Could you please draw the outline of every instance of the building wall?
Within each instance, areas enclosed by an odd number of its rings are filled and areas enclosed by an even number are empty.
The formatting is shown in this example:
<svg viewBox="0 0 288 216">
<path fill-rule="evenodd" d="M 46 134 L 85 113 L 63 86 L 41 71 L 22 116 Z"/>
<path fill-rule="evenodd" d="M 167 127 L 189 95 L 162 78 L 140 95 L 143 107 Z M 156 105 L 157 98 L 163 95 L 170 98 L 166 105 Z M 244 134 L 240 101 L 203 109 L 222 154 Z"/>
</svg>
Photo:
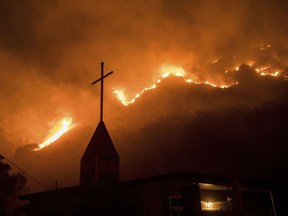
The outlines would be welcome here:
<svg viewBox="0 0 288 216">
<path fill-rule="evenodd" d="M 166 216 L 171 214 L 171 207 L 169 201 L 169 197 L 180 197 L 181 195 L 181 190 L 182 180 L 180 179 L 167 179 L 167 180 L 156 182 L 152 182 L 144 183 L 143 186 L 143 210 L 144 216 Z"/>
<path fill-rule="evenodd" d="M 52 216 L 50 215 L 57 216 L 59 215 L 64 216 L 73 215 L 77 208 L 78 204 L 78 199 L 73 196 L 60 196 L 58 197 L 45 197 L 45 199 L 41 198 L 37 199 L 34 199 L 30 201 L 30 205 L 28 209 L 28 215 L 31 216 Z"/>
<path fill-rule="evenodd" d="M 122 184 L 118 189 L 117 194 L 115 197 L 116 201 L 115 210 L 116 210 L 114 215 L 129 216 L 143 216 L 143 204 L 142 206 L 143 200 L 143 195 L 142 197 L 143 192 L 143 188 L 141 184 Z"/>
<path fill-rule="evenodd" d="M 239 211 L 232 211 L 234 206 L 227 208 L 214 208 L 201 210 L 201 200 L 206 202 L 211 201 L 222 205 L 232 193 L 229 189 L 225 190 L 221 189 L 223 186 L 209 184 L 214 188 L 202 188 L 192 180 L 185 178 L 185 182 L 182 178 L 166 176 L 167 178 L 158 178 L 150 180 L 139 180 L 124 182 L 120 182 L 116 184 L 98 184 L 91 187 L 78 187 L 41 193 L 32 196 L 28 215 L 33 216 L 59 215 L 63 216 L 70 215 L 79 215 L 83 216 L 88 215 L 115 216 L 113 215 L 130 216 L 176 216 L 174 215 L 205 216 L 215 215 L 222 216 L 231 216 L 242 212 L 245 215 L 250 216 L 274 216 L 270 198 L 270 195 L 267 190 L 254 190 L 250 189 L 240 190 L 243 203 L 243 209 Z"/>
</svg>

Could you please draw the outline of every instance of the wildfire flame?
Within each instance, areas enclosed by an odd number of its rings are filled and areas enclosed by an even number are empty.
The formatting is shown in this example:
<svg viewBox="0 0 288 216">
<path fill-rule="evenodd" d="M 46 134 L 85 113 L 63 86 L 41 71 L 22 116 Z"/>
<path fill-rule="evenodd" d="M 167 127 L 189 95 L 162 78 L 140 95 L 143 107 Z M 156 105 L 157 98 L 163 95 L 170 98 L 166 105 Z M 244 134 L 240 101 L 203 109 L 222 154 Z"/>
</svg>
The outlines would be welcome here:
<svg viewBox="0 0 288 216">
<path fill-rule="evenodd" d="M 34 151 L 37 151 L 43 149 L 43 148 L 48 146 L 54 142 L 58 139 L 65 133 L 74 127 L 75 127 L 75 122 L 74 124 L 72 118 L 68 117 L 65 117 L 56 123 L 53 128 L 49 131 L 49 136 L 40 144 L 39 145 Z"/>
<path fill-rule="evenodd" d="M 227 88 L 233 85 L 237 84 L 238 83 L 234 83 L 230 85 L 219 85 L 206 81 L 202 82 L 196 81 L 189 77 L 187 73 L 183 67 L 176 66 L 170 65 L 165 65 L 160 68 L 160 77 L 154 84 L 149 87 L 144 88 L 143 90 L 138 93 L 133 97 L 130 98 L 126 95 L 125 90 L 121 89 L 114 89 L 114 93 L 120 102 L 125 106 L 127 106 L 133 103 L 145 92 L 152 89 L 155 89 L 159 83 L 163 81 L 166 78 L 172 76 L 181 77 L 183 78 L 185 82 L 189 83 L 200 84 L 204 84 L 209 85 L 213 87 L 223 88 Z"/>
<path fill-rule="evenodd" d="M 172 65 L 165 65 L 160 68 L 160 74 L 158 79 L 149 87 L 145 88 L 138 93 L 132 97 L 128 97 L 124 89 L 114 89 L 113 91 L 116 96 L 121 103 L 125 106 L 132 104 L 145 92 L 152 89 L 155 89 L 160 82 L 166 78 L 170 76 L 175 76 L 183 78 L 185 82 L 195 84 L 204 84 L 209 85 L 216 88 L 227 88 L 234 85 L 238 85 L 238 82 L 232 83 L 227 84 L 229 85 L 220 85 L 206 80 L 199 81 L 199 79 L 193 79 L 193 77 L 187 73 L 183 67 L 176 66 Z M 235 56 L 233 56 L 234 67 L 230 65 L 229 67 L 224 69 L 224 74 L 227 74 L 231 72 L 239 71 L 241 65 L 243 64 L 247 65 L 253 69 L 256 73 L 262 76 L 282 77 L 287 80 L 288 76 L 285 72 L 282 66 L 282 69 L 277 66 L 273 65 L 269 66 L 265 65 L 265 66 L 261 64 L 261 61 L 257 61 L 257 59 L 236 60 L 239 59 Z M 266 54 L 271 53 L 272 45 L 268 44 L 261 44 L 258 50 L 262 53 Z M 211 64 L 220 64 L 224 63 L 219 58 L 215 58 L 210 61 Z"/>
</svg>

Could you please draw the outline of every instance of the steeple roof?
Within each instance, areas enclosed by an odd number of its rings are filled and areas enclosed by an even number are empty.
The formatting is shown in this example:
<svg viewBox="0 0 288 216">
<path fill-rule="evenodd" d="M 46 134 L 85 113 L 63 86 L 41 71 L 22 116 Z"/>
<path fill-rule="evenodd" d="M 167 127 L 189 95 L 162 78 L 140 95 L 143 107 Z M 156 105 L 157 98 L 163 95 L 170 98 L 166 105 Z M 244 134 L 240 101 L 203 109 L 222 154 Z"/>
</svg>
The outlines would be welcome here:
<svg viewBox="0 0 288 216">
<path fill-rule="evenodd" d="M 86 160 L 93 160 L 97 156 L 105 160 L 119 160 L 120 158 L 114 146 L 110 136 L 105 125 L 103 121 L 100 121 L 88 145 L 81 159 L 81 161 Z"/>
</svg>

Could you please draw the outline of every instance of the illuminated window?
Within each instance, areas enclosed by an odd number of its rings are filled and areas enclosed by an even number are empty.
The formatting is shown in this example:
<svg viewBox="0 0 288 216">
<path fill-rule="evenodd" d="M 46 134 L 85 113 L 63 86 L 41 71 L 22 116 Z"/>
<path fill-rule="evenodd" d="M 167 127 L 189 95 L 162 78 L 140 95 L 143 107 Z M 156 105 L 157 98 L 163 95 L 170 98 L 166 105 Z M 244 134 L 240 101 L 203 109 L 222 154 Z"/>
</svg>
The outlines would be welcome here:
<svg viewBox="0 0 288 216">
<path fill-rule="evenodd" d="M 202 211 L 231 211 L 232 209 L 231 189 L 229 187 L 220 185 L 199 183 L 199 187 L 200 185 L 201 203 L 201 207 Z"/>
<path fill-rule="evenodd" d="M 215 201 L 213 202 L 209 201 L 201 201 L 201 207 L 203 211 L 227 211 L 231 209 L 230 205 L 228 209 L 227 205 L 227 202 L 223 201 Z"/>
<path fill-rule="evenodd" d="M 206 208 L 208 209 L 212 209 L 212 202 L 207 201 L 209 202 L 206 203 Z"/>
</svg>

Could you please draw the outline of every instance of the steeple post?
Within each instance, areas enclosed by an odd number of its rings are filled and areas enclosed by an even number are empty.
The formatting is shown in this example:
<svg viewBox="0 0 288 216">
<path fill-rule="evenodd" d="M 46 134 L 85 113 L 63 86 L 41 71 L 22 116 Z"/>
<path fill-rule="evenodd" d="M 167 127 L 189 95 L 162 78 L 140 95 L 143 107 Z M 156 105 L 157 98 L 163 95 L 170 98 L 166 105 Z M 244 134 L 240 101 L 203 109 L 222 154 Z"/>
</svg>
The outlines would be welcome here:
<svg viewBox="0 0 288 216">
<path fill-rule="evenodd" d="M 103 77 L 104 75 L 104 62 L 101 62 L 101 79 L 102 77 L 101 82 L 101 94 L 100 109 L 100 121 L 103 121 L 103 97 L 104 81 Z"/>
</svg>

